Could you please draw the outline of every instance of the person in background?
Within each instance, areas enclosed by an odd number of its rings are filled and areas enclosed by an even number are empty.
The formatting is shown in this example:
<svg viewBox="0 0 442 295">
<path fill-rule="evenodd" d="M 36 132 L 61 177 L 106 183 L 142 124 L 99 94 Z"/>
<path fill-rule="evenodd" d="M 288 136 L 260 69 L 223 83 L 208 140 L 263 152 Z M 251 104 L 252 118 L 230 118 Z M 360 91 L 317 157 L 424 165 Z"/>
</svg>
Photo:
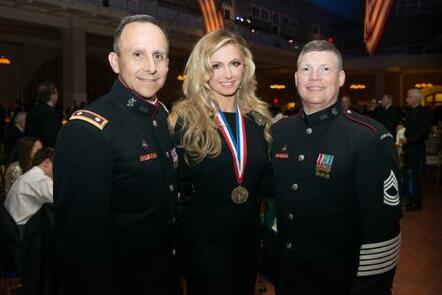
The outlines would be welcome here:
<svg viewBox="0 0 442 295">
<path fill-rule="evenodd" d="M 210 32 L 197 42 L 190 56 L 185 69 L 186 79 L 183 84 L 184 98 L 175 104 L 169 117 L 169 123 L 177 142 L 179 163 L 179 178 L 193 188 L 192 196 L 185 206 L 182 218 L 182 229 L 184 269 L 189 295 L 227 294 L 232 295 L 253 295 L 257 278 L 259 241 L 258 236 L 259 214 L 258 205 L 260 197 L 273 195 L 272 188 L 268 147 L 271 139 L 269 129 L 272 119 L 266 104 L 256 96 L 255 66 L 245 40 L 240 36 L 225 30 Z"/>
<path fill-rule="evenodd" d="M 54 83 L 50 82 L 40 84 L 37 88 L 36 97 L 38 105 L 30 110 L 26 119 L 25 135 L 38 138 L 45 147 L 54 147 L 58 133 L 62 125 L 62 114 L 57 110 L 56 106 L 59 99 L 59 92 Z"/>
<path fill-rule="evenodd" d="M 427 108 L 421 105 L 423 96 L 419 89 L 409 89 L 407 93 L 406 101 L 408 106 L 405 112 L 405 121 L 404 125 L 405 129 L 404 137 L 400 141 L 404 154 L 404 166 L 406 185 L 406 192 L 407 202 L 405 205 L 406 210 L 420 210 L 422 207 L 422 176 L 424 175 L 426 167 L 426 147 L 425 142 L 428 138 L 431 126 L 431 111 Z"/>
<path fill-rule="evenodd" d="M 378 122 L 382 124 L 394 137 L 396 137 L 397 127 L 401 119 L 401 112 L 399 108 L 393 105 L 393 96 L 385 93 L 380 101 L 380 107 L 377 113 L 377 118 Z"/>
<path fill-rule="evenodd" d="M 6 130 L 4 143 L 5 147 L 5 155 L 4 157 L 7 162 L 10 158 L 13 150 L 16 145 L 18 140 L 24 136 L 24 133 L 27 113 L 23 111 L 19 111 L 19 112 L 15 114 L 12 120 L 12 124 Z"/>
<path fill-rule="evenodd" d="M 8 211 L 21 230 L 22 231 L 24 226 L 27 222 L 40 208 L 43 203 L 53 203 L 53 182 L 52 178 L 53 174 L 52 167 L 52 163 L 54 152 L 53 148 L 41 148 L 36 152 L 32 162 L 32 168 L 17 179 L 12 186 L 7 195 L 5 201 L 5 206 Z"/>
<path fill-rule="evenodd" d="M 4 186 L 5 193 L 7 193 L 17 178 L 27 171 L 31 168 L 32 160 L 36 152 L 43 147 L 41 142 L 36 138 L 24 136 L 18 140 L 6 170 L 5 173 L 5 188 Z"/>
<path fill-rule="evenodd" d="M 177 195 L 176 174 L 174 168 L 176 154 L 166 121 L 167 111 L 156 95 L 163 86 L 167 77 L 169 61 L 169 43 L 166 31 L 156 19 L 147 15 L 132 15 L 123 18 L 115 30 L 113 50 L 108 56 L 111 67 L 118 76 L 111 90 L 105 95 L 83 109 L 77 110 L 60 132 L 57 142 L 54 163 L 54 198 L 56 210 L 55 223 L 56 255 L 59 292 L 64 295 L 89 294 L 137 295 L 142 294 L 173 295 L 177 293 L 178 283 L 174 268 L 176 251 L 173 244 L 173 233 Z"/>
<path fill-rule="evenodd" d="M 376 99 L 371 99 L 369 104 L 366 108 L 364 112 L 364 116 L 365 115 L 375 120 L 378 120 L 378 103 Z"/>
<path fill-rule="evenodd" d="M 341 99 L 341 103 L 342 109 L 344 113 L 350 111 L 351 111 L 352 106 L 352 102 L 350 97 L 348 96 L 342 96 Z"/>
<path fill-rule="evenodd" d="M 4 141 L 5 134 L 6 118 L 7 114 L 3 105 L 3 99 L 1 99 L 0 102 L 0 143 L 3 143 Z"/>
<path fill-rule="evenodd" d="M 357 295 L 390 294 L 394 275 L 399 256 L 401 238 L 399 221 L 401 213 L 399 190 L 399 171 L 397 155 L 392 137 L 383 126 L 371 119 L 353 112 L 344 112 L 338 100 L 339 89 L 345 83 L 345 73 L 342 67 L 342 56 L 333 44 L 325 40 L 316 40 L 306 44 L 299 54 L 295 76 L 295 82 L 304 107 L 300 114 L 289 119 L 280 121 L 273 126 L 272 159 L 276 194 L 277 226 L 281 248 L 281 264 L 276 285 L 277 295 L 320 295 L 324 294 Z"/>
</svg>

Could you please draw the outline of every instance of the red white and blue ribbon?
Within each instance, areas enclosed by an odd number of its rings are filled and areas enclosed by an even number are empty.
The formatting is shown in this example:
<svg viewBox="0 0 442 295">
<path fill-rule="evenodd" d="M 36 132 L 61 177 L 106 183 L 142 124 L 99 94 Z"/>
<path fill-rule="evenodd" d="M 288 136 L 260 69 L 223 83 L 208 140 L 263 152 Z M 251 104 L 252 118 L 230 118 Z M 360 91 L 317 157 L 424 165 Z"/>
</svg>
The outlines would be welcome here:
<svg viewBox="0 0 442 295">
<path fill-rule="evenodd" d="M 245 125 L 244 116 L 240 109 L 238 105 L 236 105 L 236 140 L 234 137 L 230 127 L 223 113 L 218 110 L 216 114 L 216 119 L 217 123 L 226 142 L 231 152 L 233 160 L 236 179 L 239 185 L 241 185 L 243 181 L 247 159 L 247 139 Z"/>
</svg>

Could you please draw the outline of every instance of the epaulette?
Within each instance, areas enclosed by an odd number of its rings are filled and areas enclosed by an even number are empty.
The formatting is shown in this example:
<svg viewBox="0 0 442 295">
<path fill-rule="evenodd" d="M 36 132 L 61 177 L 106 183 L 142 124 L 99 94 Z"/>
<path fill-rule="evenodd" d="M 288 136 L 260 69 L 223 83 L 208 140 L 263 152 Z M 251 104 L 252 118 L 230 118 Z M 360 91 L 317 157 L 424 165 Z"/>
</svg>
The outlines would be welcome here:
<svg viewBox="0 0 442 295">
<path fill-rule="evenodd" d="M 168 114 L 169 114 L 169 110 L 168 109 L 162 102 L 158 100 L 158 101 L 166 112 Z"/>
<path fill-rule="evenodd" d="M 367 122 L 362 121 L 361 119 L 369 119 L 369 118 L 362 115 L 349 110 L 350 111 L 343 112 L 343 116 L 351 121 L 352 121 L 358 124 L 366 127 L 370 129 L 375 132 L 377 131 L 377 128 L 375 127 L 371 124 Z M 356 118 L 355 114 L 359 117 L 361 118 Z"/>
<path fill-rule="evenodd" d="M 109 121 L 105 118 L 98 114 L 87 110 L 78 110 L 73 113 L 69 120 L 80 120 L 85 121 L 93 125 L 99 129 L 102 131 Z"/>
</svg>

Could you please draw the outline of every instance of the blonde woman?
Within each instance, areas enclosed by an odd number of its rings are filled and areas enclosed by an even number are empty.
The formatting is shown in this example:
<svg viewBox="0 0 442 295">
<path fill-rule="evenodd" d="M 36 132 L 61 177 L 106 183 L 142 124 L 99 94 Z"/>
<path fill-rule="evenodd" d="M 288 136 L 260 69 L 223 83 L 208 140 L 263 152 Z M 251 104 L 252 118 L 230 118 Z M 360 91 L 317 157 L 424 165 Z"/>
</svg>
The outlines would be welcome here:
<svg viewBox="0 0 442 295">
<path fill-rule="evenodd" d="M 240 36 L 225 30 L 208 33 L 197 42 L 188 60 L 185 71 L 186 77 L 183 86 L 184 98 L 175 104 L 169 118 L 170 127 L 176 139 L 179 153 L 179 178 L 192 186 L 192 196 L 187 203 L 183 215 L 182 231 L 184 266 L 189 295 L 225 294 L 234 295 L 253 295 L 257 273 L 258 255 L 258 198 L 272 193 L 271 175 L 269 169 L 268 146 L 271 140 L 269 129 L 271 120 L 270 114 L 265 103 L 256 97 L 255 65 L 246 43 Z"/>
</svg>

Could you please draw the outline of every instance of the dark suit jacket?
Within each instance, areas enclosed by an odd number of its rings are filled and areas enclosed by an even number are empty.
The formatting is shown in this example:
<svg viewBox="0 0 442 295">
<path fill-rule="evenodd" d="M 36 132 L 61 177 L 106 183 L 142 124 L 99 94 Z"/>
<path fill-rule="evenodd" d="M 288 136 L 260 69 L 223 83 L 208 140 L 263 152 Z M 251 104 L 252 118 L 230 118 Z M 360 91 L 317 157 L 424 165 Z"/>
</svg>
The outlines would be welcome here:
<svg viewBox="0 0 442 295">
<path fill-rule="evenodd" d="M 13 150 L 17 142 L 20 138 L 24 136 L 24 133 L 14 125 L 12 125 L 7 128 L 4 141 L 5 147 L 5 158 L 6 162 L 11 159 L 10 158 Z"/>
<path fill-rule="evenodd" d="M 396 133 L 396 128 L 401 118 L 401 113 L 400 109 L 395 106 L 390 106 L 389 108 L 385 109 L 381 109 L 378 114 L 378 121 L 395 137 Z"/>
<path fill-rule="evenodd" d="M 52 107 L 47 104 L 43 104 L 38 106 L 31 110 L 27 116 L 26 120 L 26 124 L 25 135 L 35 137 L 41 140 L 44 146 L 54 147 L 57 135 L 62 125 L 62 117 L 56 108 Z"/>
<path fill-rule="evenodd" d="M 57 294 L 56 290 L 55 269 L 54 259 L 55 255 L 54 234 L 54 219 L 55 211 L 53 203 L 45 203 L 30 219 L 27 223 L 24 230 L 20 259 L 21 261 L 21 275 L 23 286 L 23 295 L 53 295 Z"/>
</svg>

